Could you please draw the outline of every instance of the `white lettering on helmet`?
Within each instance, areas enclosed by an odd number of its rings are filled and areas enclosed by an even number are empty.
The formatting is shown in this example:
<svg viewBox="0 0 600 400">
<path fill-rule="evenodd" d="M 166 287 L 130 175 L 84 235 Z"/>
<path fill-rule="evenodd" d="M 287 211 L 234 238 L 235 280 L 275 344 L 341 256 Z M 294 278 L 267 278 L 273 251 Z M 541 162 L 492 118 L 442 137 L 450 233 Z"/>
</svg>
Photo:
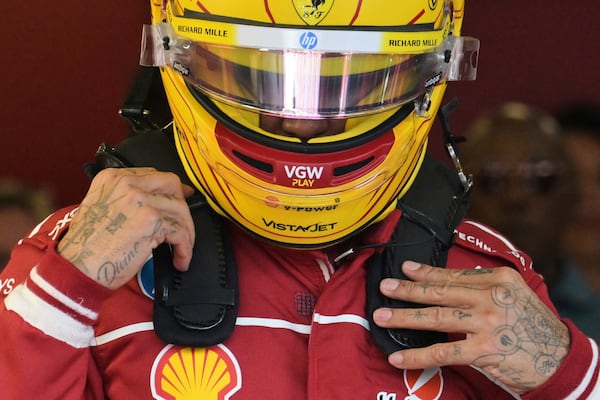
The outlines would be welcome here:
<svg viewBox="0 0 600 400">
<path fill-rule="evenodd" d="M 305 179 L 307 178 L 312 179 L 320 179 L 322 175 L 323 171 L 323 167 L 295 166 L 291 166 L 285 165 L 284 167 L 287 177 L 291 179 L 292 178 Z"/>
</svg>

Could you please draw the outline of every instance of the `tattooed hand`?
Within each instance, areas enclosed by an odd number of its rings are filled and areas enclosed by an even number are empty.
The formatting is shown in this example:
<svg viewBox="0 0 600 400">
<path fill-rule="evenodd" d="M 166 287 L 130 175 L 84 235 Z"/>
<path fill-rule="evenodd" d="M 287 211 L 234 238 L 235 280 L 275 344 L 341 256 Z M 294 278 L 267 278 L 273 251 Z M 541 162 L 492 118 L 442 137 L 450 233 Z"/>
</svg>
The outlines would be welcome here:
<svg viewBox="0 0 600 400">
<path fill-rule="evenodd" d="M 530 391 L 544 383 L 558 368 L 569 349 L 570 339 L 568 330 L 525 283 L 518 272 L 508 267 L 472 270 L 453 270 L 437 268 L 406 261 L 403 266 L 403 272 L 414 281 L 387 279 L 381 282 L 381 292 L 388 297 L 434 306 L 420 309 L 395 309 L 383 308 L 375 311 L 374 320 L 379 326 L 389 328 L 405 328 L 466 334 L 464 340 L 438 344 L 426 348 L 404 350 L 391 354 L 388 362 L 401 369 L 417 369 L 450 365 L 471 365 L 483 371 L 512 390 L 520 394 Z"/>
<path fill-rule="evenodd" d="M 193 189 L 182 184 L 176 175 L 157 171 L 151 168 L 132 168 L 130 169 L 105 169 L 96 176 L 71 223 L 68 231 L 58 244 L 58 252 L 88 276 L 105 286 L 114 289 L 118 288 L 134 276 L 159 244 L 166 242 L 173 246 L 175 268 L 186 270 L 190 261 L 194 239 L 194 231 L 193 222 L 185 198 L 193 193 Z"/>
</svg>

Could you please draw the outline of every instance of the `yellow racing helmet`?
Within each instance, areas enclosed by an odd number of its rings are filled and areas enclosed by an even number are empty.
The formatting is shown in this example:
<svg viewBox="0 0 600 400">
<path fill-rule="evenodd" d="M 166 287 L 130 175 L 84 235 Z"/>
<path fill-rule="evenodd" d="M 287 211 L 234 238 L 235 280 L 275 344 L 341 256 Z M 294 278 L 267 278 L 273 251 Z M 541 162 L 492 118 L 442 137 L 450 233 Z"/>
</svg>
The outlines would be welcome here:
<svg viewBox="0 0 600 400">
<path fill-rule="evenodd" d="M 398 2 L 379 0 L 193 0 L 152 0 L 152 24 L 144 27 L 141 64 L 159 66 L 173 118 L 176 146 L 189 178 L 206 197 L 212 208 L 255 235 L 280 245 L 302 248 L 322 247 L 338 243 L 388 215 L 411 185 L 426 151 L 427 137 L 448 81 L 475 79 L 478 40 L 460 36 L 465 0 L 409 0 Z M 260 128 L 263 116 L 298 119 L 343 119 L 343 130 L 333 135 L 302 139 Z"/>
</svg>

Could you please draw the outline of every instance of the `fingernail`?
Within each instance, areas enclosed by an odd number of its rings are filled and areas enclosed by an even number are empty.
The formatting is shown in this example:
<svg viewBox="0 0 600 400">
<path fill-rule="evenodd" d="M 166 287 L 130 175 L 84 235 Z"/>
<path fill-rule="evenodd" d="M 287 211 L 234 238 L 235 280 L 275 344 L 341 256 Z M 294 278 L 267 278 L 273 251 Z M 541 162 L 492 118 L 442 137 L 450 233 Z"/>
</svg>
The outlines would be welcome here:
<svg viewBox="0 0 600 400">
<path fill-rule="evenodd" d="M 398 286 L 399 284 L 398 280 L 394 279 L 391 279 L 387 278 L 389 279 L 385 279 L 381 282 L 381 286 L 384 290 L 391 291 L 395 290 Z"/>
<path fill-rule="evenodd" d="M 409 270 L 413 271 L 418 269 L 419 267 L 420 269 L 421 264 L 411 261 L 406 261 L 403 263 L 403 267 L 407 270 Z"/>
<path fill-rule="evenodd" d="M 404 359 L 403 355 L 399 352 L 395 352 L 390 355 L 388 359 L 389 362 L 394 365 L 401 365 Z"/>
<path fill-rule="evenodd" d="M 392 315 L 392 314 L 391 310 L 387 309 L 377 309 L 376 311 L 375 309 L 373 316 L 374 320 L 379 321 L 387 321 L 391 319 Z"/>
</svg>

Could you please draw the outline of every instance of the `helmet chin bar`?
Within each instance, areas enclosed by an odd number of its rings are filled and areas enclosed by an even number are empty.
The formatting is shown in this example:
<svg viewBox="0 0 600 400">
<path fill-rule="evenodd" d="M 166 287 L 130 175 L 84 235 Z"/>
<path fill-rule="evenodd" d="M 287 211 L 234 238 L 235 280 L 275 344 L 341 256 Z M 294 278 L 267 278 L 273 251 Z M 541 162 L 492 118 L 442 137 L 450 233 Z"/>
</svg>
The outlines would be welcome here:
<svg viewBox="0 0 600 400">
<path fill-rule="evenodd" d="M 211 100 L 199 92 L 192 92 L 180 78 L 177 93 L 186 93 L 186 102 L 203 117 L 195 120 L 196 130 L 181 130 L 175 135 L 179 153 L 192 183 L 206 195 L 212 208 L 246 230 L 265 240 L 283 246 L 297 248 L 314 248 L 325 247 L 344 240 L 384 217 L 395 208 L 397 198 L 408 189 L 425 153 L 427 127 L 431 121 L 419 121 L 422 129 L 414 127 L 413 102 L 398 110 L 376 127 L 358 136 L 326 143 L 312 143 L 289 142 L 255 132 L 232 119 Z M 346 183 L 330 188 L 303 188 L 287 184 L 275 185 L 248 170 L 242 171 L 219 142 L 221 136 L 216 130 L 215 122 L 228 128 L 235 127 L 230 137 L 254 141 L 256 145 L 294 154 L 289 154 L 288 171 L 295 166 L 314 170 L 323 158 L 330 152 L 332 159 L 326 163 L 334 163 L 337 152 L 358 152 L 362 149 L 374 151 L 370 142 L 388 141 L 392 130 L 394 147 L 389 150 L 384 164 L 377 163 L 373 172 L 362 172 L 350 181 L 341 176 Z M 185 120 L 179 125 L 175 116 L 178 130 L 185 126 Z M 201 140 L 203 144 L 195 146 L 196 140 Z M 279 172 L 284 171 L 283 165 L 278 165 Z M 251 149 L 241 146 L 244 151 Z M 369 155 L 361 153 L 363 158 Z"/>
</svg>

